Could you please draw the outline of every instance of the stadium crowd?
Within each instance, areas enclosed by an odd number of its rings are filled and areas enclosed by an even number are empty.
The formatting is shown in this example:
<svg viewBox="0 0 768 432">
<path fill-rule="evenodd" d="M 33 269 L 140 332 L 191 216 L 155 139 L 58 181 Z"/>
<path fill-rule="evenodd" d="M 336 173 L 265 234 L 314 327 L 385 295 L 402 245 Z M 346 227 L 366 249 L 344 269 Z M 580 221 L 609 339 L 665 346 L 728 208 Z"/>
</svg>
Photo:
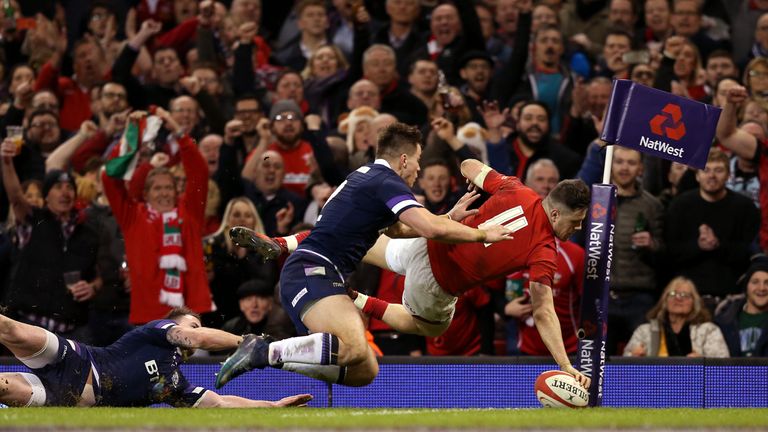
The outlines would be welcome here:
<svg viewBox="0 0 768 432">
<path fill-rule="evenodd" d="M 705 169 L 698 170 L 618 147 L 612 162 L 612 180 L 619 192 L 609 310 L 608 355 L 657 356 L 768 356 L 768 163 L 768 0 L 308 0 L 286 1 L 238 0 L 3 0 L 0 24 L 0 126 L 3 188 L 0 197 L 0 301 L 7 316 L 95 346 L 107 346 L 135 326 L 163 318 L 173 307 L 185 305 L 203 316 L 203 324 L 238 334 L 264 332 L 281 339 L 296 334 L 275 293 L 282 260 L 268 261 L 232 243 L 228 228 L 244 226 L 272 237 L 311 229 L 323 205 L 349 173 L 374 160 L 377 132 L 396 121 L 420 127 L 425 140 L 415 192 L 432 213 L 446 214 L 466 190 L 458 167 L 463 160 L 477 158 L 503 174 L 517 176 L 544 199 L 560 179 L 579 178 L 589 184 L 600 183 L 606 147 L 598 138 L 613 79 L 626 79 L 724 108 Z M 450 329 L 438 338 L 400 334 L 373 318 L 368 325 L 370 343 L 383 355 L 549 355 L 533 324 L 525 270 L 461 294 Z M 558 267 L 552 289 L 568 353 L 575 352 L 585 253 L 580 235 L 558 243 Z M 405 277 L 362 263 L 348 284 L 356 290 L 396 304 L 401 301 Z"/>
</svg>

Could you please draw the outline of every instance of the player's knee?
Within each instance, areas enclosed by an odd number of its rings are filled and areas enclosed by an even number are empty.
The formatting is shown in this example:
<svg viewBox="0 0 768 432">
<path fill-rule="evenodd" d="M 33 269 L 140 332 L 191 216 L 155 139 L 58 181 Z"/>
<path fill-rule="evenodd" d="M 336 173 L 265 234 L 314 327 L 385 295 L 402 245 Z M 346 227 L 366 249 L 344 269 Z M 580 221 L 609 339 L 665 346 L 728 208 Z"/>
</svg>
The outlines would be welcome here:
<svg viewBox="0 0 768 432">
<path fill-rule="evenodd" d="M 344 382 L 345 385 L 355 387 L 359 387 L 366 386 L 372 383 L 378 374 L 379 370 L 378 362 L 374 356 L 357 368 L 353 374 L 348 375 Z"/>
<path fill-rule="evenodd" d="M 343 350 L 340 354 L 340 363 L 347 365 L 353 365 L 365 362 L 369 355 L 367 343 L 363 340 L 361 344 L 359 341 L 352 343 L 345 343 L 343 346 Z"/>
</svg>

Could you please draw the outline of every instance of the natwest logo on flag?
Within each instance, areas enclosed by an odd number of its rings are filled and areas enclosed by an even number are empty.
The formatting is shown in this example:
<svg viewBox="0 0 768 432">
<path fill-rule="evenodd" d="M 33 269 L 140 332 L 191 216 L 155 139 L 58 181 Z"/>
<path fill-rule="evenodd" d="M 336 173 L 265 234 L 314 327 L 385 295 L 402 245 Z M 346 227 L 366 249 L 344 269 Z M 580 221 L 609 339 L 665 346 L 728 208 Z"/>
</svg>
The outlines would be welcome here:
<svg viewBox="0 0 768 432">
<path fill-rule="evenodd" d="M 682 112 L 680 106 L 669 102 L 662 110 L 662 112 L 653 117 L 649 123 L 652 133 L 663 136 L 675 141 L 679 140 L 685 136 L 686 132 L 685 124 L 682 121 Z"/>
<path fill-rule="evenodd" d="M 627 80 L 615 80 L 601 136 L 604 141 L 637 150 L 647 154 L 703 169 L 713 140 L 721 109 L 655 89 Z"/>
</svg>

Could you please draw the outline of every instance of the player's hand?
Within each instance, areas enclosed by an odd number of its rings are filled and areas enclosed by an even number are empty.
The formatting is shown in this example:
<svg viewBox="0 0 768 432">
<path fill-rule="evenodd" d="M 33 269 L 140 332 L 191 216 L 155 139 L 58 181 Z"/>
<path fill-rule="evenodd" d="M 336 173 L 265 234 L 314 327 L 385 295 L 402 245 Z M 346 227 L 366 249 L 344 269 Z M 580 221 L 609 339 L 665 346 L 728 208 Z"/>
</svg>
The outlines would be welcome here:
<svg viewBox="0 0 768 432">
<path fill-rule="evenodd" d="M 486 237 L 484 241 L 486 243 L 494 243 L 506 240 L 510 240 L 513 239 L 512 232 L 507 228 L 503 226 L 499 225 L 493 225 L 482 228 L 483 231 L 485 231 Z"/>
<path fill-rule="evenodd" d="M 480 210 L 476 209 L 468 210 L 468 207 L 472 205 L 481 195 L 473 189 L 464 194 L 447 214 L 453 221 L 461 222 L 462 220 L 471 215 L 477 214 Z"/>
<path fill-rule="evenodd" d="M 505 315 L 513 317 L 519 319 L 524 319 L 531 315 L 533 310 L 532 304 L 527 297 L 522 296 L 516 298 L 509 302 L 505 305 L 504 310 Z"/>
<path fill-rule="evenodd" d="M 308 402 L 312 400 L 313 396 L 309 394 L 300 394 L 302 395 L 297 395 L 286 397 L 278 401 L 274 402 L 274 407 L 306 407 Z"/>
<path fill-rule="evenodd" d="M 570 364 L 565 366 L 561 367 L 561 370 L 572 375 L 584 388 L 588 390 L 591 384 L 591 379 L 588 377 L 582 374 L 571 365 Z"/>
</svg>

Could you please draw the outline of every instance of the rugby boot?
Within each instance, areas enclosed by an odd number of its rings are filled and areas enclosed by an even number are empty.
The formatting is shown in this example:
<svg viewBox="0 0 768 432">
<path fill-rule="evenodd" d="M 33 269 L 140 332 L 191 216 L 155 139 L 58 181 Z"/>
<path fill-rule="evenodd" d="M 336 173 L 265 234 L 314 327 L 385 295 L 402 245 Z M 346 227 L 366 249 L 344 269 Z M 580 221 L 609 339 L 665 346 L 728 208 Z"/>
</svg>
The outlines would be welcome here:
<svg viewBox="0 0 768 432">
<path fill-rule="evenodd" d="M 217 390 L 236 377 L 255 368 L 263 369 L 269 365 L 268 357 L 269 349 L 269 345 L 272 340 L 269 336 L 249 334 L 244 337 L 243 341 L 234 353 L 225 361 L 216 377 L 215 386 Z"/>
<path fill-rule="evenodd" d="M 230 229 L 229 233 L 232 240 L 236 245 L 257 253 L 265 261 L 276 259 L 285 251 L 283 249 L 277 241 L 265 235 L 256 232 L 249 228 L 238 226 Z"/>
</svg>

